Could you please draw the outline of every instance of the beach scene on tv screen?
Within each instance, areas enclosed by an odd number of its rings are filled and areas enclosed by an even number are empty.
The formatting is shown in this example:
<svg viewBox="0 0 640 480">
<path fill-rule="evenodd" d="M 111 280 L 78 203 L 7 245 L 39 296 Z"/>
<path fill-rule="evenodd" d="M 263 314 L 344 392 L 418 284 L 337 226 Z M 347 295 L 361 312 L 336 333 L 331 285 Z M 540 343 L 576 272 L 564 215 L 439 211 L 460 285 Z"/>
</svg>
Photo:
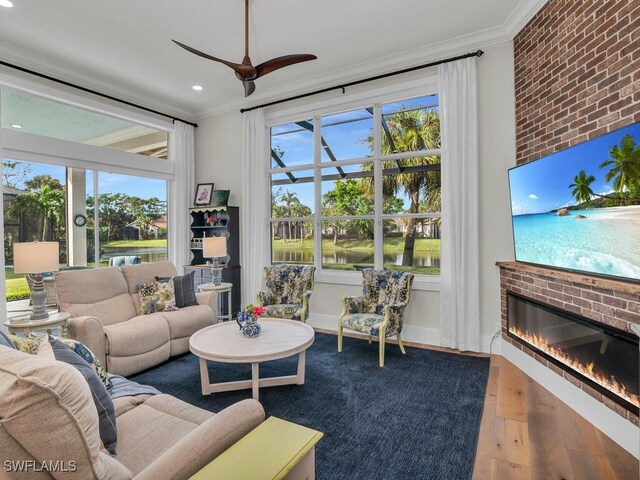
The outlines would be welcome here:
<svg viewBox="0 0 640 480">
<path fill-rule="evenodd" d="M 555 267 L 640 280 L 640 122 L 596 138 L 541 159 L 510 170 L 509 175 L 516 260 Z"/>
</svg>

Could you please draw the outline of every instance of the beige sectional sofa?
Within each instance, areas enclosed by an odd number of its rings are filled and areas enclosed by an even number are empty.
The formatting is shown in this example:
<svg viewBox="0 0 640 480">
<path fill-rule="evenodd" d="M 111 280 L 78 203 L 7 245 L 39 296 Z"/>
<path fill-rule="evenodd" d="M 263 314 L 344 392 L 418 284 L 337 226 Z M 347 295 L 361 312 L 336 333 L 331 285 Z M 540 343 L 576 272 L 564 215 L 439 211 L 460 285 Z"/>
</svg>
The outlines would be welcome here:
<svg viewBox="0 0 640 480">
<path fill-rule="evenodd" d="M 154 282 L 156 277 L 174 276 L 178 273 L 171 262 L 152 263 L 93 269 L 60 271 L 55 274 L 56 287 L 61 311 L 70 313 L 71 317 L 67 323 L 68 335 L 85 344 L 104 364 L 109 372 L 125 376 L 144 370 L 189 350 L 188 341 L 192 333 L 216 322 L 217 298 L 214 292 L 197 293 L 198 305 L 181 308 L 177 311 L 159 312 L 147 315 L 141 313 L 137 284 Z"/>
<path fill-rule="evenodd" d="M 117 480 L 134 478 L 138 480 L 178 480 L 187 479 L 257 426 L 264 420 L 264 409 L 256 400 L 244 400 L 214 414 L 167 395 L 142 395 L 114 399 L 118 437 L 116 457 L 101 452 L 97 412 L 87 382 L 77 370 L 68 364 L 25 353 L 0 345 L 0 479 L 40 479 Z M 46 470 L 57 469 L 55 474 Z"/>
</svg>

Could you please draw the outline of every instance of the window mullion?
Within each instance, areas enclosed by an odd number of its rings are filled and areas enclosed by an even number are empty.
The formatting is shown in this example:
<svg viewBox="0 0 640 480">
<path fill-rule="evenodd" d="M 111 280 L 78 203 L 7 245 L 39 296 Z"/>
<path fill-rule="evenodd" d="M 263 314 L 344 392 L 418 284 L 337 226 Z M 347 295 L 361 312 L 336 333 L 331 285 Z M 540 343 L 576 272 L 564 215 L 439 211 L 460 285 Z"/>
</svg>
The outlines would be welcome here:
<svg viewBox="0 0 640 480">
<path fill-rule="evenodd" d="M 322 225 L 320 220 L 322 205 L 322 197 L 321 170 L 320 166 L 321 162 L 321 153 L 322 149 L 321 142 L 321 120 L 319 116 L 315 116 L 313 120 L 314 126 L 314 214 L 315 218 L 314 239 L 314 264 L 318 272 L 322 269 Z"/>
<path fill-rule="evenodd" d="M 382 133 L 381 104 L 374 105 L 374 203 L 375 207 L 374 222 L 374 268 L 382 270 L 384 265 L 383 230 L 382 218 L 383 202 L 382 164 L 380 159 L 382 151 L 382 142 L 381 137 Z"/>
</svg>

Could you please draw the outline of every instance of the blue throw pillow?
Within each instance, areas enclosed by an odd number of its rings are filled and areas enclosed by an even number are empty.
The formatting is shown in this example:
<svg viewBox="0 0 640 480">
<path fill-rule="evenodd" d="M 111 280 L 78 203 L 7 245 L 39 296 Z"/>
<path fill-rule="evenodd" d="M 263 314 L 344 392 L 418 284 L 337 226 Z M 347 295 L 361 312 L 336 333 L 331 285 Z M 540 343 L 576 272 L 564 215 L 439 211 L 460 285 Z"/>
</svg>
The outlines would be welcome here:
<svg viewBox="0 0 640 480">
<path fill-rule="evenodd" d="M 9 338 L 4 332 L 0 331 L 0 345 L 2 345 L 15 349 L 15 347 L 12 342 Z"/>
<path fill-rule="evenodd" d="M 114 406 L 105 386 L 99 378 L 94 370 L 83 358 L 62 342 L 51 337 L 49 340 L 56 360 L 69 364 L 76 368 L 83 376 L 88 384 L 98 413 L 99 423 L 99 432 L 102 442 L 109 453 L 115 456 L 117 438 L 116 419 Z"/>
<path fill-rule="evenodd" d="M 195 271 L 192 271 L 182 276 L 166 277 L 155 277 L 157 282 L 167 282 L 172 279 L 174 283 L 174 290 L 176 307 L 181 308 L 198 304 L 195 293 L 194 282 Z"/>
</svg>

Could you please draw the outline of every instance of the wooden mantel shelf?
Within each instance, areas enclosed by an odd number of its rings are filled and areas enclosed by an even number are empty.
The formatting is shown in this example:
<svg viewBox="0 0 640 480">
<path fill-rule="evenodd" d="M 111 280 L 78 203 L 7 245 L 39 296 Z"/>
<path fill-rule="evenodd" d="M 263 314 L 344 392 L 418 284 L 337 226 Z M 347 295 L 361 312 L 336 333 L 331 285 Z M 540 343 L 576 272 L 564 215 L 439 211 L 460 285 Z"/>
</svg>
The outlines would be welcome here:
<svg viewBox="0 0 640 480">
<path fill-rule="evenodd" d="M 621 292 L 636 295 L 640 295 L 640 284 L 611 279 L 580 273 L 558 270 L 517 262 L 496 262 L 496 265 L 501 268 L 522 271 L 546 277 L 551 277 L 560 280 L 577 283 L 603 289 L 610 289 L 617 292 Z"/>
</svg>

